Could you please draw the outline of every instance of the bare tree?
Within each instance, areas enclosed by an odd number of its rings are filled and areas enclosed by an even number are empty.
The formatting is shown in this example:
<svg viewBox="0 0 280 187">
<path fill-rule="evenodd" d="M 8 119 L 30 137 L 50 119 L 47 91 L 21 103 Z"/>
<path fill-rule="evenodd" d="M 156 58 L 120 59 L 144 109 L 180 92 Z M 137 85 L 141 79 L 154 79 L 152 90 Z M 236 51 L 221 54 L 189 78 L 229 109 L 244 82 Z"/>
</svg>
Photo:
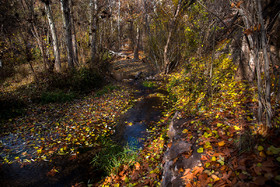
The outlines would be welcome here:
<svg viewBox="0 0 280 187">
<path fill-rule="evenodd" d="M 76 33 L 74 14 L 73 0 L 70 0 L 70 6 L 71 18 L 72 34 L 73 50 L 74 63 L 77 65 L 79 64 L 78 53 L 78 49 L 77 42 Z"/>
<path fill-rule="evenodd" d="M 61 68 L 60 53 L 58 40 L 57 33 L 55 23 L 53 19 L 52 12 L 49 0 L 42 0 L 43 4 L 44 2 L 45 10 L 48 19 L 52 40 L 53 48 L 55 60 L 55 70 L 59 72 L 61 71 Z"/>
<path fill-rule="evenodd" d="M 90 9 L 89 13 L 90 23 L 89 36 L 91 51 L 91 60 L 92 64 L 93 64 L 96 57 L 96 45 L 97 39 L 96 41 L 97 33 L 97 0 L 90 0 L 89 5 Z"/>
<path fill-rule="evenodd" d="M 73 68 L 74 68 L 73 48 L 72 35 L 71 17 L 69 4 L 69 0 L 60 0 L 61 4 L 61 8 L 63 15 L 63 20 L 65 32 L 66 41 L 66 45 L 68 61 L 68 67 Z"/>
</svg>

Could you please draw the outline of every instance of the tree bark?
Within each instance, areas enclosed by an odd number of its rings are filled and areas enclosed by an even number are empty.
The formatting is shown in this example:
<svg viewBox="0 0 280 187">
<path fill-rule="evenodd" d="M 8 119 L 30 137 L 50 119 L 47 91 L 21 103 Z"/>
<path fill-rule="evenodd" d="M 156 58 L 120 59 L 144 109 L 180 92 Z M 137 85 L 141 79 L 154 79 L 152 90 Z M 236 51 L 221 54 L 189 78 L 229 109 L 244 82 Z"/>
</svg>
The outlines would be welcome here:
<svg viewBox="0 0 280 187">
<path fill-rule="evenodd" d="M 78 50 L 76 35 L 76 31 L 74 19 L 73 1 L 71 0 L 70 1 L 70 7 L 71 17 L 72 33 L 73 50 L 74 63 L 77 65 L 79 65 Z"/>
<path fill-rule="evenodd" d="M 118 2 L 118 16 L 117 21 L 118 35 L 118 50 L 120 50 L 121 46 L 121 40 L 120 25 L 120 10 L 121 4 L 120 0 Z"/>
<path fill-rule="evenodd" d="M 89 3 L 90 11 L 90 31 L 89 35 L 91 51 L 91 62 L 93 65 L 96 57 L 96 45 L 97 39 L 96 41 L 97 27 L 97 14 L 96 16 L 97 8 L 97 1 L 95 0 L 90 0 L 90 5 Z"/>
<path fill-rule="evenodd" d="M 249 81 L 253 81 L 255 73 L 256 64 L 255 63 L 255 55 L 256 55 L 254 51 L 254 44 L 253 39 L 251 35 L 248 35 L 243 37 L 247 37 L 248 46 L 247 47 L 245 43 L 242 43 L 242 50 L 244 54 L 248 54 L 248 70 L 247 74 L 248 78 Z M 250 29 L 250 27 L 247 15 L 245 15 L 245 13 L 241 6 L 238 10 L 241 16 L 242 16 L 243 22 L 245 26 L 246 29 Z"/>
<path fill-rule="evenodd" d="M 258 15 L 259 21 L 261 25 L 261 44 L 263 52 L 264 61 L 265 85 L 265 96 L 264 101 L 266 116 L 266 125 L 271 128 L 272 111 L 270 97 L 271 88 L 270 85 L 271 83 L 269 69 L 269 61 L 267 53 L 267 45 L 266 36 L 266 32 L 263 19 L 262 12 L 261 0 L 257 0 L 258 11 Z"/>
<path fill-rule="evenodd" d="M 51 34 L 52 38 L 52 42 L 54 54 L 55 60 L 55 70 L 58 72 L 62 71 L 61 70 L 60 52 L 56 29 L 52 14 L 51 8 L 50 6 L 50 2 L 48 1 L 43 1 L 45 6 L 45 9 L 49 24 Z"/>
<path fill-rule="evenodd" d="M 73 50 L 72 35 L 71 17 L 69 5 L 69 0 L 60 0 L 61 4 L 61 8 L 63 16 L 63 20 L 65 32 L 66 42 L 67 55 L 68 61 L 68 67 L 73 68 L 74 68 Z"/>
<path fill-rule="evenodd" d="M 134 49 L 134 60 L 139 60 L 139 52 L 140 38 L 140 30 L 139 26 L 137 26 L 136 33 L 136 37 Z"/>
<path fill-rule="evenodd" d="M 179 0 L 179 1 L 176 8 L 175 14 L 171 21 L 170 28 L 169 32 L 168 33 L 166 45 L 164 47 L 163 62 L 164 60 L 164 70 L 165 74 L 168 74 L 169 73 L 170 63 L 171 63 L 169 58 L 168 57 L 168 50 L 170 43 L 171 38 L 173 33 L 176 29 L 176 22 L 179 15 L 179 13 L 181 8 L 182 0 Z"/>
</svg>

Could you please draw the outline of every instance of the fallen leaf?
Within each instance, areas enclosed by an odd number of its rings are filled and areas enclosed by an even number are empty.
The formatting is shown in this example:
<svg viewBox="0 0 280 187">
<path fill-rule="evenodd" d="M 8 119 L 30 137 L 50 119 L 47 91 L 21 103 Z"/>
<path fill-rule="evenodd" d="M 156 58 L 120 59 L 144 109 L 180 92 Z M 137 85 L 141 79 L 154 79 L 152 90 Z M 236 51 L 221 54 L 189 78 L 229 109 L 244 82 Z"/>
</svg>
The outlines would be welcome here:
<svg viewBox="0 0 280 187">
<path fill-rule="evenodd" d="M 197 150 L 198 153 L 203 153 L 203 148 L 202 147 L 198 149 Z"/>
<path fill-rule="evenodd" d="M 140 163 L 138 162 L 136 162 L 135 166 L 136 170 L 140 170 Z"/>
<path fill-rule="evenodd" d="M 257 147 L 258 151 L 263 151 L 264 150 L 263 146 L 259 146 Z"/>
<path fill-rule="evenodd" d="M 219 143 L 218 141 L 218 145 L 221 147 L 225 145 L 225 142 L 224 141 L 220 141 Z"/>
</svg>

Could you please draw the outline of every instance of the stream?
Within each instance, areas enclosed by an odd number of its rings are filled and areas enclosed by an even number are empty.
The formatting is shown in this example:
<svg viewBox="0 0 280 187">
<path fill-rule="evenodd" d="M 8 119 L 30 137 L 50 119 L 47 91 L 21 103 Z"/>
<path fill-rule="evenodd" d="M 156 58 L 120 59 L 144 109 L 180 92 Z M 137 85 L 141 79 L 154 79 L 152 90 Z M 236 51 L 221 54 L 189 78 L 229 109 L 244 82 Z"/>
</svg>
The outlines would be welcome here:
<svg viewBox="0 0 280 187">
<path fill-rule="evenodd" d="M 51 162 L 49 161 L 38 161 L 23 165 L 17 163 L 0 165 L 0 186 L 53 186 L 71 186 L 77 184 L 81 184 L 81 186 L 87 186 L 87 184 L 91 184 L 97 182 L 101 179 L 100 173 L 96 172 L 96 168 L 94 168 L 89 164 L 92 160 L 93 156 L 98 150 L 90 149 L 80 153 L 78 157 L 74 159 L 68 156 L 61 155 Z M 147 131 L 148 127 L 159 120 L 162 114 L 162 99 L 156 95 L 156 89 L 144 87 L 141 82 L 132 81 L 134 82 L 128 83 L 139 91 L 135 93 L 134 98 L 138 99 L 134 106 L 130 109 L 122 116 L 120 117 L 119 124 L 116 129 L 116 135 L 112 138 L 124 146 L 128 145 L 132 149 L 137 150 L 143 147 L 144 142 L 147 137 L 148 133 Z M 56 173 L 49 172 L 53 169 L 60 171 Z M 19 146 L 23 143 L 19 140 L 17 145 L 12 146 Z M 94 179 L 93 181 L 89 179 Z"/>
</svg>

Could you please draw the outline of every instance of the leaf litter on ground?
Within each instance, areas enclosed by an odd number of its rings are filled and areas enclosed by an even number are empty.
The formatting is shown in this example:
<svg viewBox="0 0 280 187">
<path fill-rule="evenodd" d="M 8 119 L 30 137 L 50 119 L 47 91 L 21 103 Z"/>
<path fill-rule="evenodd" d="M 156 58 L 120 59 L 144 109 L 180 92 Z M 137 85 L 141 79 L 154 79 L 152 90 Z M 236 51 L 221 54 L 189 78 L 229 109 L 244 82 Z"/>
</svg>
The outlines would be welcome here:
<svg viewBox="0 0 280 187">
<path fill-rule="evenodd" d="M 64 155 L 68 154 L 75 155 L 79 154 L 79 147 L 95 147 L 99 145 L 97 140 L 101 137 L 113 134 L 117 118 L 121 113 L 125 113 L 131 104 L 132 92 L 131 88 L 121 86 L 120 88 L 96 98 L 94 93 L 85 97 L 69 103 L 59 104 L 50 104 L 42 105 L 34 104 L 28 107 L 26 115 L 9 120 L 7 123 L 3 124 L 1 128 L 6 129 L 10 129 L 10 131 L 1 131 L 0 138 L 0 155 L 3 159 L 3 163 L 12 163 L 14 162 L 27 163 L 39 160 L 51 161 L 52 157 L 56 155 Z"/>
</svg>

